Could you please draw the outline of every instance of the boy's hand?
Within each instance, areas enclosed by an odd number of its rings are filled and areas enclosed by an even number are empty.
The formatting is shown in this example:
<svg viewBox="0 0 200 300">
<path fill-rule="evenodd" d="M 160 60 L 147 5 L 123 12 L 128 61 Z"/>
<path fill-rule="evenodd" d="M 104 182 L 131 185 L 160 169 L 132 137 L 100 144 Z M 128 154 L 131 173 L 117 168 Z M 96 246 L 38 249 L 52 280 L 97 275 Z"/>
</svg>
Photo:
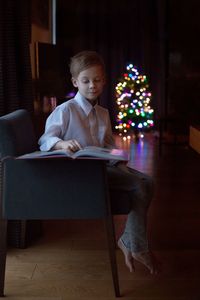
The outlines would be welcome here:
<svg viewBox="0 0 200 300">
<path fill-rule="evenodd" d="M 82 149 L 81 145 L 74 139 L 66 141 L 61 141 L 57 142 L 53 148 L 56 150 L 62 150 L 60 149 L 65 150 L 75 152 L 81 149 Z"/>
</svg>

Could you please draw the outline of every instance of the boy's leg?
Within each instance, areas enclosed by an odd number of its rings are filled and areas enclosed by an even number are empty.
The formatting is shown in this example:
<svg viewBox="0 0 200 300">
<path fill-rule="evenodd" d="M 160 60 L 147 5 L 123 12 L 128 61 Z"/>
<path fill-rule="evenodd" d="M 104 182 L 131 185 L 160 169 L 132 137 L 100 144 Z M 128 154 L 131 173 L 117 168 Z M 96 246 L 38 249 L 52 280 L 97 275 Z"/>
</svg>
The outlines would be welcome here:
<svg viewBox="0 0 200 300">
<path fill-rule="evenodd" d="M 153 182 L 151 177 L 136 170 L 128 168 L 126 170 L 122 170 L 119 168 L 114 166 L 107 168 L 108 174 L 109 185 L 111 189 L 120 190 L 128 192 L 132 200 L 132 209 L 128 216 L 124 232 L 121 238 L 125 246 L 132 252 L 136 252 L 147 251 L 148 247 L 147 237 L 146 232 L 146 220 L 148 208 L 152 198 L 153 194 Z"/>
<path fill-rule="evenodd" d="M 127 246 L 132 250 L 130 251 L 136 253 L 144 251 L 148 251 L 147 227 L 147 212 L 153 196 L 153 181 L 151 177 L 136 170 L 128 168 L 132 181 L 132 188 L 129 193 L 132 200 L 132 210 L 128 215 L 126 224 L 124 232 L 122 238 L 126 244 L 127 239 L 128 241 Z"/>
<path fill-rule="evenodd" d="M 117 167 L 108 167 L 108 177 L 111 190 L 112 189 L 116 189 L 123 190 L 129 193 L 132 199 L 132 209 L 128 216 L 124 232 L 121 237 L 118 243 L 119 246 L 124 253 L 127 266 L 130 266 L 127 264 L 127 260 L 130 256 L 131 252 L 133 256 L 137 261 L 138 260 L 144 264 L 150 269 L 151 273 L 153 273 L 152 269 L 154 266 L 149 253 L 148 246 L 147 234 L 146 225 L 147 211 L 153 195 L 153 182 L 151 177 L 133 169 L 127 168 L 123 170 Z M 130 259 L 129 262 L 130 265 Z"/>
</svg>

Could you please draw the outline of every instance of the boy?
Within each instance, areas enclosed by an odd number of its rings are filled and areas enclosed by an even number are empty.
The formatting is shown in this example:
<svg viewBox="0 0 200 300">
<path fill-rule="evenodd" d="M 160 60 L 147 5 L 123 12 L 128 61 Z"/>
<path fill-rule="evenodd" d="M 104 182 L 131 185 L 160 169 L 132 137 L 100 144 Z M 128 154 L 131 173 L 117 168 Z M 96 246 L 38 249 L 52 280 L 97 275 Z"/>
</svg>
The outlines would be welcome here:
<svg viewBox="0 0 200 300">
<path fill-rule="evenodd" d="M 45 132 L 39 140 L 40 149 L 43 151 L 63 149 L 75 152 L 83 147 L 93 145 L 103 147 L 115 148 L 115 144 L 113 138 L 108 110 L 98 105 L 98 98 L 102 93 L 105 82 L 105 67 L 102 59 L 95 51 L 83 51 L 71 58 L 70 70 L 74 87 L 78 88 L 78 92 L 74 98 L 58 106 L 51 114 L 48 118 L 46 123 Z M 128 191 L 132 198 L 132 209 L 128 216 L 124 232 L 118 242 L 118 246 L 122 251 L 125 257 L 125 262 L 131 273 L 134 268 L 134 259 L 145 265 L 149 270 L 151 274 L 156 274 L 158 270 L 156 262 L 152 254 L 148 249 L 148 244 L 146 234 L 146 217 L 153 190 L 151 178 L 135 170 L 129 168 L 120 163 L 113 165 L 111 164 L 107 166 L 109 185 L 111 189 L 118 189 Z"/>
</svg>

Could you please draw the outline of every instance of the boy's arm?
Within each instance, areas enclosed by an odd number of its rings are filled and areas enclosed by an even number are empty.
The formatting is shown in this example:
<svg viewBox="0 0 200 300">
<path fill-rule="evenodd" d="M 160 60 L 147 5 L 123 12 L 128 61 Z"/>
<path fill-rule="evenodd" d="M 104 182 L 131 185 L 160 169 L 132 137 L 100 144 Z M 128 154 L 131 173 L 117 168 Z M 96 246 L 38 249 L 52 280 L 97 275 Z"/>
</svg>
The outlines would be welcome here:
<svg viewBox="0 0 200 300">
<path fill-rule="evenodd" d="M 62 109 L 59 107 L 55 110 L 54 110 L 48 118 L 46 122 L 45 131 L 44 133 L 39 140 L 40 149 L 41 151 L 58 150 L 66 150 L 75 152 L 81 149 L 81 145 L 75 140 L 73 139 L 66 141 L 65 142 L 62 138 L 67 127 L 68 120 L 67 118 L 68 114 Z"/>
<path fill-rule="evenodd" d="M 67 120 L 63 116 L 63 110 L 62 110 L 58 108 L 54 110 L 47 119 L 46 121 L 45 130 L 44 134 L 40 137 L 39 141 L 38 141 L 40 148 L 41 151 L 48 151 L 52 149 L 53 148 L 55 144 L 62 140 L 63 132 L 66 125 Z"/>
</svg>

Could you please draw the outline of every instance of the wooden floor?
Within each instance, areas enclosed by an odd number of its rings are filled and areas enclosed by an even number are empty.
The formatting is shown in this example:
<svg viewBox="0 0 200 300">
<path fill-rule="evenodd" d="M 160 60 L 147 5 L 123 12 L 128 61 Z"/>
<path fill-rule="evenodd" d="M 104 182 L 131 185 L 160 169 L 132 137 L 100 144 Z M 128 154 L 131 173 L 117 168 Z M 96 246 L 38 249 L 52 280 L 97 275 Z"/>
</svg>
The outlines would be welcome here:
<svg viewBox="0 0 200 300">
<path fill-rule="evenodd" d="M 200 166 L 200 155 L 185 146 L 178 146 L 174 148 L 166 144 L 163 149 L 163 155 L 159 158 L 157 140 L 148 134 L 142 141 L 130 143 L 117 140 L 118 145 L 129 149 L 131 158 L 130 165 L 155 177 L 155 196 L 149 212 L 149 237 L 150 245 L 162 262 L 164 271 L 157 277 L 152 277 L 142 265 L 136 263 L 136 272 L 131 275 L 125 266 L 122 253 L 117 249 L 117 258 L 119 270 L 120 284 L 123 300 L 200 300 L 200 294 Z M 29 247 L 23 250 L 11 248 L 8 252 L 6 279 L 6 299 L 19 300 L 74 300 L 85 299 L 111 300 L 115 299 L 113 289 L 106 241 L 104 235 L 104 227 L 101 221 L 93 221 L 44 221 L 44 236 Z M 125 221 L 125 216 L 117 216 L 115 220 L 117 237 L 119 236 Z"/>
</svg>

